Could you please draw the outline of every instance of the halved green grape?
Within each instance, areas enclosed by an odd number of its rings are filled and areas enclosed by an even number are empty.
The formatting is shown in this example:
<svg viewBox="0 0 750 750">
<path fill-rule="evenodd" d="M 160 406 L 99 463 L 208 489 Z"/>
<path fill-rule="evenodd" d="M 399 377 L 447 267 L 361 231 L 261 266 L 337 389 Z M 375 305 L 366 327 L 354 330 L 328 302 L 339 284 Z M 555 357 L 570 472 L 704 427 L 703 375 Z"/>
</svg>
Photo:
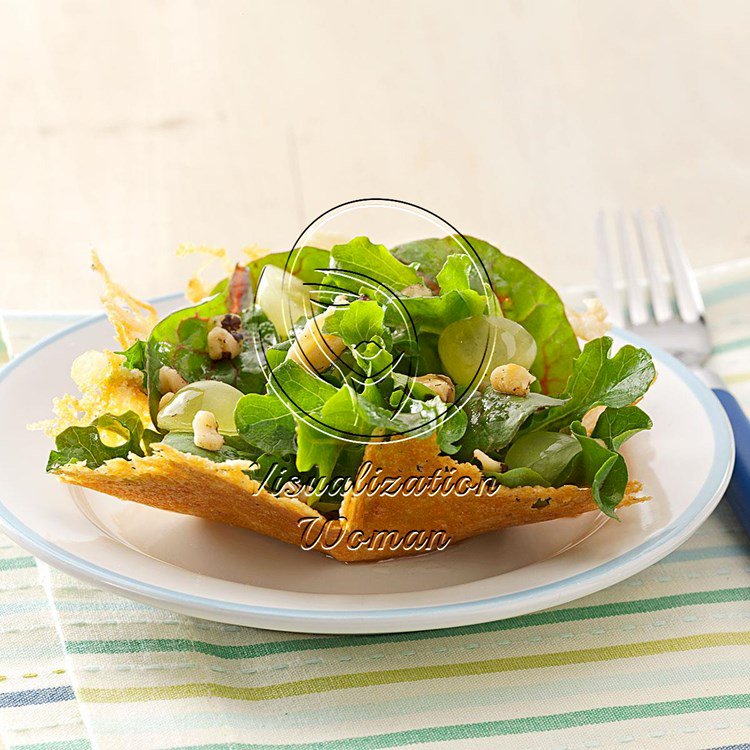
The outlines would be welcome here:
<svg viewBox="0 0 750 750">
<path fill-rule="evenodd" d="M 446 371 L 456 383 L 464 385 L 469 383 L 478 375 L 484 373 L 482 381 L 487 383 L 490 374 L 495 367 L 513 362 L 527 368 L 531 366 L 536 356 L 536 344 L 532 336 L 518 323 L 499 316 L 482 316 L 457 321 L 446 327 L 439 337 L 438 350 L 441 360 Z"/>
<path fill-rule="evenodd" d="M 568 481 L 573 469 L 573 459 L 581 450 L 581 445 L 575 437 L 557 432 L 540 431 L 523 436 L 513 443 L 508 451 L 504 461 L 508 469 L 529 468 L 541 475 L 553 486 L 563 484 Z"/>
<path fill-rule="evenodd" d="M 192 422 L 195 415 L 200 409 L 212 412 L 217 419 L 219 432 L 228 435 L 237 434 L 234 418 L 234 408 L 244 393 L 230 385 L 219 381 L 205 380 L 189 384 L 178 391 L 173 399 L 160 409 L 156 419 L 161 430 L 192 432 Z"/>
<path fill-rule="evenodd" d="M 263 269 L 259 282 L 255 300 L 276 329 L 280 337 L 286 338 L 288 333 L 297 321 L 311 310 L 309 290 L 302 281 L 296 277 L 273 265 L 267 265 Z"/>
</svg>

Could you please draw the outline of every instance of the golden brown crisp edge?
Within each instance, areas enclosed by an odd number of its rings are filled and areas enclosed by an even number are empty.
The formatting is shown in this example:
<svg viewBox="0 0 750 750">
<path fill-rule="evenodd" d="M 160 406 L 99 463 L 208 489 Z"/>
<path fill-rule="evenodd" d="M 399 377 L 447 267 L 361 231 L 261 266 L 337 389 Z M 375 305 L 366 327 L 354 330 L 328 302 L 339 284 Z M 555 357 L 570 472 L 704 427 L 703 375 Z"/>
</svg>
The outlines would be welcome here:
<svg viewBox="0 0 750 750">
<path fill-rule="evenodd" d="M 245 473 L 252 464 L 247 461 L 214 462 L 158 444 L 150 456 L 111 460 L 95 470 L 80 464 L 67 465 L 54 472 L 63 481 L 153 507 L 247 528 L 290 544 L 316 550 L 344 562 L 379 560 L 425 553 L 483 533 L 508 527 L 579 515 L 597 509 L 590 489 L 573 486 L 500 488 L 487 487 L 478 468 L 439 454 L 434 438 L 375 443 L 366 446 L 363 464 L 355 483 L 344 499 L 339 519 L 329 520 L 297 498 L 273 495 Z M 638 482 L 629 482 L 623 506 L 645 500 Z M 438 480 L 450 475 L 453 482 L 440 485 Z M 414 484 L 422 477 L 421 489 Z"/>
</svg>

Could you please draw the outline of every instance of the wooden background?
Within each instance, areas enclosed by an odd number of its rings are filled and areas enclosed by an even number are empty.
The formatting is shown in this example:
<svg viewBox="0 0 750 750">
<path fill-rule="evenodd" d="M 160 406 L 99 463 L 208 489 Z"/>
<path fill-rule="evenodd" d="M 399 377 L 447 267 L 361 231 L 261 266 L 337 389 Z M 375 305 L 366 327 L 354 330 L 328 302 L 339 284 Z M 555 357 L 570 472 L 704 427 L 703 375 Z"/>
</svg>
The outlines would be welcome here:
<svg viewBox="0 0 750 750">
<path fill-rule="evenodd" d="M 592 275 L 593 220 L 599 208 L 667 205 L 693 259 L 698 265 L 750 255 L 750 1 L 631 0 L 460 2 L 454 0 L 205 1 L 0 0 L 0 308 L 87 308 L 95 306 L 98 287 L 88 269 L 88 251 L 96 246 L 116 277 L 142 296 L 178 290 L 193 264 L 172 254 L 179 243 L 210 244 L 236 250 L 248 244 L 287 248 L 307 221 L 342 200 L 375 195 L 412 200 L 440 213 L 463 230 L 486 238 L 521 256 L 555 282 L 586 282 Z"/>
</svg>

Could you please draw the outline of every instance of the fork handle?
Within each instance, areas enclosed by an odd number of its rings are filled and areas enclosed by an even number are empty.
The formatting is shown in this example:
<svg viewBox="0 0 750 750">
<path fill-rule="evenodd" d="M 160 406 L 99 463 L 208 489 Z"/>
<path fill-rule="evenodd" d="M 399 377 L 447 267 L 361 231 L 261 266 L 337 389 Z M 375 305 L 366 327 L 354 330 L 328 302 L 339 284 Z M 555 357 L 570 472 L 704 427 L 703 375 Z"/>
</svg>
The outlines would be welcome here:
<svg viewBox="0 0 750 750">
<path fill-rule="evenodd" d="M 733 474 L 725 496 L 736 516 L 746 531 L 750 536 L 750 421 L 735 397 L 729 392 L 722 388 L 713 388 L 714 392 L 724 408 L 730 421 L 734 433 L 736 450 L 735 464 Z"/>
</svg>

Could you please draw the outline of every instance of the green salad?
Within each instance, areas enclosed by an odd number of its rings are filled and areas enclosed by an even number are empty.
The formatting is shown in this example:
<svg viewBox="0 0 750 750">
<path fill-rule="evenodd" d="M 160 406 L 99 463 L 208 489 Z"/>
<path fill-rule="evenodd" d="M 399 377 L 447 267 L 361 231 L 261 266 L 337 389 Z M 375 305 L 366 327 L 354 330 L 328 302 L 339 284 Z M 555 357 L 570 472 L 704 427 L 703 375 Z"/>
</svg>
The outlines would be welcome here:
<svg viewBox="0 0 750 750">
<path fill-rule="evenodd" d="M 267 255 L 235 270 L 205 301 L 170 314 L 156 324 L 147 340 L 138 340 L 124 352 L 124 367 L 141 372 L 150 410 L 150 426 L 134 413 L 103 415 L 90 425 L 70 427 L 58 435 L 47 466 L 49 472 L 76 461 L 95 469 L 109 459 L 148 455 L 156 442 L 217 462 L 246 458 L 250 475 L 275 492 L 290 480 L 313 488 L 304 498 L 321 512 L 335 513 L 344 494 L 334 477 L 354 477 L 369 441 L 407 438 L 436 440 L 441 452 L 463 462 L 474 462 L 486 477 L 504 486 L 589 487 L 600 509 L 612 517 L 625 492 L 629 472 L 619 449 L 631 435 L 651 427 L 650 418 L 636 405 L 656 377 L 649 352 L 626 344 L 615 352 L 607 335 L 579 344 L 557 291 L 520 261 L 473 237 L 426 239 L 389 248 L 359 237 L 328 250 L 308 247 Z M 103 440 L 103 433 L 118 435 L 118 440 Z M 583 420 L 597 408 L 597 420 Z"/>
</svg>

